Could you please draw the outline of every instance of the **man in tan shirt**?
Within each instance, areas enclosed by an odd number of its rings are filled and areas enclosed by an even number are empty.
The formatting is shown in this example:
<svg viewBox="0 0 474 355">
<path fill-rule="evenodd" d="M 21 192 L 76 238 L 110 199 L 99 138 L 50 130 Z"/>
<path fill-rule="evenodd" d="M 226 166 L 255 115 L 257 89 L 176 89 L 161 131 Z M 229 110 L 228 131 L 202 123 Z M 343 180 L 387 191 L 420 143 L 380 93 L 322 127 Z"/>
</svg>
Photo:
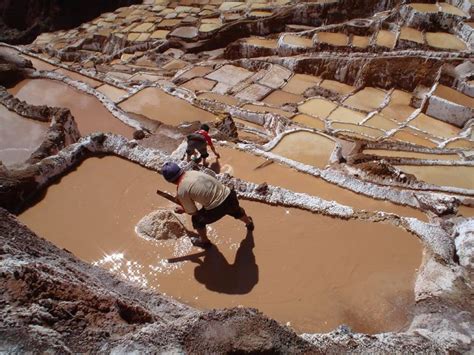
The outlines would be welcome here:
<svg viewBox="0 0 474 355">
<path fill-rule="evenodd" d="M 162 170 L 162 174 L 167 181 L 177 185 L 177 198 L 181 205 L 175 208 L 175 213 L 186 213 L 192 215 L 192 223 L 200 237 L 200 241 L 199 245 L 206 248 L 212 245 L 207 236 L 206 225 L 217 221 L 226 215 L 229 215 L 241 220 L 245 223 L 248 230 L 253 231 L 254 225 L 251 217 L 247 216 L 244 209 L 240 206 L 235 191 L 230 189 L 211 176 L 207 174 L 197 171 L 188 171 L 184 172 L 177 164 L 169 162 L 163 165 Z M 203 207 L 198 210 L 196 203 Z"/>
</svg>

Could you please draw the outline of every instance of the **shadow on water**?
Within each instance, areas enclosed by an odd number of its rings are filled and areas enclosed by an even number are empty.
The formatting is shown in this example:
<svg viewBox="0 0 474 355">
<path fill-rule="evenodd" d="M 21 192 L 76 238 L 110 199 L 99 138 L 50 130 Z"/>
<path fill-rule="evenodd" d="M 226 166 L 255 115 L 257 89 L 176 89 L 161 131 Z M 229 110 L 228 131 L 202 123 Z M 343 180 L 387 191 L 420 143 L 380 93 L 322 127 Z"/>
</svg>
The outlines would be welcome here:
<svg viewBox="0 0 474 355">
<path fill-rule="evenodd" d="M 224 256 L 215 245 L 205 251 L 191 255 L 167 260 L 170 262 L 178 262 L 187 260 L 198 264 L 194 271 L 195 280 L 205 285 L 208 290 L 228 294 L 248 294 L 259 281 L 258 267 L 253 250 L 255 245 L 253 233 L 248 231 L 245 239 L 241 242 L 233 264 L 229 263 Z"/>
</svg>

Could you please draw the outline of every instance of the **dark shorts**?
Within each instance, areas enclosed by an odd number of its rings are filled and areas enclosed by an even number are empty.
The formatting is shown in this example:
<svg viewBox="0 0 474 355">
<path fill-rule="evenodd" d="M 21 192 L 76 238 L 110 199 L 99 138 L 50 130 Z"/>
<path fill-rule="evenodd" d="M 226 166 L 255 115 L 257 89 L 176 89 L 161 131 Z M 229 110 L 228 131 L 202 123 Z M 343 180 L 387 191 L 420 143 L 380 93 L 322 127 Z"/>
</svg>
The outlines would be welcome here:
<svg viewBox="0 0 474 355">
<path fill-rule="evenodd" d="M 194 154 L 196 150 L 197 150 L 202 158 L 207 158 L 209 155 L 207 151 L 207 142 L 205 141 L 194 139 L 188 139 L 187 144 L 186 152 L 189 156 L 190 155 Z"/>
<path fill-rule="evenodd" d="M 240 207 L 238 199 L 236 194 L 234 190 L 231 190 L 229 196 L 225 199 L 223 203 L 215 208 L 210 210 L 206 210 L 203 208 L 196 213 L 196 214 L 192 216 L 192 224 L 195 229 L 200 229 L 205 228 L 205 225 L 213 223 L 219 220 L 226 215 L 229 215 L 237 219 L 242 218 L 245 214 L 244 208 Z"/>
</svg>

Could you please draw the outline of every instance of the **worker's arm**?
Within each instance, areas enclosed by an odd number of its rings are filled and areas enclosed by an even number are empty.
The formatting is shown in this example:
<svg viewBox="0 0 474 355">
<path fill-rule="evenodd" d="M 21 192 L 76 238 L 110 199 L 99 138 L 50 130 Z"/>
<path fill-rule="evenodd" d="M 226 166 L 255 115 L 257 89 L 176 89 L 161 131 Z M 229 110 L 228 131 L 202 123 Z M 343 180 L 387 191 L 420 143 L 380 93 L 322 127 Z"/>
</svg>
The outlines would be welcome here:
<svg viewBox="0 0 474 355">
<path fill-rule="evenodd" d="M 209 145 L 211 149 L 218 159 L 220 156 L 217 152 L 214 146 L 211 138 L 207 132 L 205 132 L 204 136 L 208 145 Z"/>
<path fill-rule="evenodd" d="M 186 213 L 192 215 L 194 215 L 198 210 L 194 202 L 190 197 L 188 193 L 181 193 L 183 194 L 178 194 L 177 198 L 180 204 L 180 206 L 175 207 L 175 212 L 178 213 Z"/>
</svg>

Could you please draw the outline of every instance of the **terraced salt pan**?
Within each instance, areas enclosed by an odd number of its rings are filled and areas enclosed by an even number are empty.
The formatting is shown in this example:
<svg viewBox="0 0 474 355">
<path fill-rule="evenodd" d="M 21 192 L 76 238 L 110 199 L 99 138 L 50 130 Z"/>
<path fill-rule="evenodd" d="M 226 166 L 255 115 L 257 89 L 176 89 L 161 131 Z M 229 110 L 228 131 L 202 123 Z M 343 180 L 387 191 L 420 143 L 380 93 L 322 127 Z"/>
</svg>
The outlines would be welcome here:
<svg viewBox="0 0 474 355">
<path fill-rule="evenodd" d="M 400 35 L 399 39 L 415 42 L 423 45 L 424 41 L 422 32 L 419 31 L 413 28 L 407 27 L 405 26 L 401 28 Z"/>
<path fill-rule="evenodd" d="M 98 87 L 99 86 L 103 84 L 99 81 L 93 79 L 81 74 L 62 68 L 56 69 L 56 73 L 58 73 L 69 77 L 73 80 L 81 81 L 94 88 Z"/>
<path fill-rule="evenodd" d="M 443 32 L 428 32 L 424 35 L 426 35 L 426 40 L 428 45 L 435 48 L 444 49 L 457 50 L 462 51 L 467 49 L 466 44 L 461 40 L 455 36 L 451 34 Z"/>
<path fill-rule="evenodd" d="M 433 13 L 438 12 L 439 9 L 438 8 L 437 4 L 433 4 L 417 3 L 412 3 L 407 6 L 409 6 L 416 10 L 420 12 Z"/>
<path fill-rule="evenodd" d="M 396 39 L 396 33 L 390 31 L 384 30 L 380 30 L 377 34 L 376 41 L 377 46 L 381 46 L 393 49 L 395 47 Z"/>
<path fill-rule="evenodd" d="M 107 84 L 98 87 L 97 90 L 105 95 L 115 103 L 119 101 L 119 99 L 128 93 L 127 91 Z"/>
<path fill-rule="evenodd" d="M 378 129 L 377 129 L 360 125 L 348 123 L 332 122 L 330 126 L 334 129 L 345 130 L 350 131 L 370 137 L 376 140 L 384 136 L 385 132 Z"/>
<path fill-rule="evenodd" d="M 309 100 L 298 106 L 298 111 L 306 114 L 311 116 L 318 117 L 324 120 L 338 105 L 331 101 L 321 98 L 315 98 Z"/>
<path fill-rule="evenodd" d="M 403 171 L 415 175 L 420 180 L 427 182 L 427 183 L 442 186 L 450 186 L 467 189 L 474 189 L 474 167 L 452 166 L 425 166 L 399 165 L 398 168 Z"/>
<path fill-rule="evenodd" d="M 409 125 L 417 128 L 430 134 L 434 136 L 446 138 L 451 138 L 455 137 L 462 131 L 458 128 L 445 122 L 436 119 L 426 115 L 420 112 L 413 120 L 409 121 Z"/>
<path fill-rule="evenodd" d="M 180 86 L 183 87 L 193 91 L 210 91 L 215 86 L 216 82 L 214 81 L 198 77 L 195 78 L 190 80 L 184 84 Z"/>
<path fill-rule="evenodd" d="M 224 95 L 210 92 L 212 93 L 204 93 L 199 95 L 198 98 L 200 99 L 204 99 L 216 101 L 222 103 L 229 105 L 235 106 L 239 104 L 239 101 L 233 97 L 228 95 Z"/>
<path fill-rule="evenodd" d="M 35 150 L 40 146 L 46 135 L 49 124 L 44 122 L 37 121 L 23 117 L 9 110 L 0 104 L 0 160 L 4 165 L 8 166 L 26 161 Z"/>
<path fill-rule="evenodd" d="M 369 46 L 370 41 L 370 37 L 364 36 L 360 36 L 354 35 L 352 39 L 352 46 L 360 48 L 365 48 Z"/>
<path fill-rule="evenodd" d="M 416 109 L 410 106 L 411 99 L 412 95 L 410 93 L 399 90 L 393 90 L 389 103 L 383 110 L 382 108 L 381 114 L 386 117 L 397 121 L 401 123 L 407 120 Z"/>
<path fill-rule="evenodd" d="M 450 154 L 428 153 L 424 153 L 407 151 L 387 150 L 367 149 L 362 152 L 365 154 L 376 155 L 388 157 L 393 157 L 412 158 L 417 159 L 438 160 L 460 160 L 460 156 L 456 154 Z"/>
<path fill-rule="evenodd" d="M 346 34 L 340 33 L 322 32 L 318 32 L 315 36 L 315 37 L 318 42 L 325 43 L 336 46 L 347 46 L 349 41 L 349 39 Z"/>
<path fill-rule="evenodd" d="M 278 186 L 297 192 L 305 193 L 355 208 L 360 210 L 375 211 L 382 211 L 396 214 L 400 216 L 413 217 L 422 220 L 426 220 L 425 214 L 413 208 L 396 204 L 386 201 L 378 200 L 355 193 L 351 191 L 329 183 L 320 178 L 309 175 L 276 163 L 270 163 L 263 158 L 237 150 L 226 147 L 218 147 L 217 150 L 221 155 L 221 159 L 212 163 L 211 168 L 217 172 L 228 173 L 239 178 L 259 184 L 265 182 L 271 185 Z"/>
<path fill-rule="evenodd" d="M 123 135 L 128 138 L 132 138 L 134 129 L 126 125 L 112 115 L 102 104 L 96 97 L 84 93 L 76 90 L 65 84 L 57 81 L 45 79 L 28 79 L 22 81 L 13 88 L 8 90 L 12 95 L 33 105 L 46 105 L 56 107 L 68 108 L 71 112 L 75 119 L 81 134 L 84 135 L 95 132 L 110 132 Z"/>
<path fill-rule="evenodd" d="M 412 130 L 408 129 L 400 129 L 394 134 L 390 137 L 390 139 L 397 140 L 404 142 L 421 146 L 431 148 L 433 148 L 437 146 L 435 143 L 419 134 L 415 134 Z"/>
<path fill-rule="evenodd" d="M 304 96 L 292 94 L 281 90 L 275 90 L 262 101 L 264 102 L 271 105 L 280 106 L 291 103 L 297 103 L 302 101 L 306 99 L 305 98 Z"/>
<path fill-rule="evenodd" d="M 310 48 L 313 46 L 312 39 L 310 38 L 299 36 L 286 34 L 283 38 L 283 43 L 290 45 L 299 47 Z"/>
<path fill-rule="evenodd" d="M 302 95 L 308 88 L 315 86 L 321 82 L 320 78 L 315 76 L 303 74 L 294 74 L 288 81 L 288 83 L 284 86 L 282 88 L 283 91 L 298 95 Z"/>
<path fill-rule="evenodd" d="M 444 85 L 439 84 L 433 93 L 433 95 L 440 97 L 452 102 L 463 106 L 468 107 L 474 108 L 474 98 L 468 96 L 458 91 Z"/>
<path fill-rule="evenodd" d="M 320 134 L 303 131 L 299 131 L 285 135 L 271 151 L 273 153 L 306 164 L 318 167 L 323 167 L 327 165 L 331 154 L 335 147 L 335 142 L 332 140 Z"/>
<path fill-rule="evenodd" d="M 327 120 L 333 121 L 337 121 L 356 124 L 361 122 L 365 119 L 366 115 L 362 113 L 343 107 L 339 107 L 331 113 L 327 118 Z"/>
<path fill-rule="evenodd" d="M 295 115 L 292 119 L 293 122 L 296 122 L 308 127 L 321 130 L 325 130 L 325 123 L 321 120 L 317 118 L 303 114 L 297 114 L 299 115 Z"/>
<path fill-rule="evenodd" d="M 447 148 L 458 149 L 456 148 L 465 149 L 474 149 L 474 142 L 466 139 L 457 139 L 450 142 L 446 145 Z"/>
<path fill-rule="evenodd" d="M 42 60 L 26 55 L 22 55 L 22 57 L 31 61 L 33 65 L 33 67 L 37 70 L 41 70 L 52 71 L 58 69 L 57 67 Z"/>
<path fill-rule="evenodd" d="M 292 116 L 292 113 L 287 111 L 275 108 L 263 106 L 249 104 L 245 104 L 247 105 L 242 106 L 243 109 L 255 112 L 266 113 L 272 113 L 283 116 L 289 118 Z"/>
<path fill-rule="evenodd" d="M 386 93 L 382 90 L 370 87 L 367 87 L 363 89 L 352 95 L 343 102 L 345 105 L 367 111 L 371 111 L 381 106 L 385 99 Z"/>
<path fill-rule="evenodd" d="M 333 80 L 330 80 L 326 79 L 319 85 L 322 87 L 331 91 L 338 93 L 342 95 L 346 95 L 354 91 L 356 89 L 353 86 Z"/>
<path fill-rule="evenodd" d="M 215 116 L 208 112 L 192 105 L 185 101 L 172 96 L 157 88 L 145 88 L 119 105 L 123 110 L 143 115 L 153 120 L 157 120 L 170 125 L 177 125 L 185 121 L 200 121 L 202 122 L 214 120 Z"/>
<path fill-rule="evenodd" d="M 275 49 L 278 45 L 277 39 L 268 39 L 257 37 L 251 37 L 245 40 L 246 45 L 247 44 L 260 47 Z"/>
<path fill-rule="evenodd" d="M 356 331 L 372 333 L 399 329 L 409 323 L 414 302 L 413 284 L 415 271 L 421 261 L 421 245 L 416 239 L 401 229 L 388 224 L 338 220 L 298 210 L 276 207 L 245 201 L 241 204 L 254 218 L 257 227 L 253 235 L 246 235 L 243 224 L 227 217 L 213 225 L 209 236 L 217 246 L 205 252 L 191 246 L 187 239 L 156 242 L 139 238 L 134 233 L 135 224 L 144 216 L 159 207 L 169 206 L 169 202 L 155 195 L 156 188 L 173 192 L 175 187 L 165 183 L 158 174 L 114 157 L 107 157 L 102 159 L 92 158 L 80 165 L 77 170 L 62 178 L 60 183 L 49 187 L 43 199 L 37 204 L 18 217 L 37 233 L 88 262 L 93 262 L 131 281 L 159 291 L 199 308 L 221 308 L 241 305 L 255 307 L 284 323 L 289 322 L 298 331 L 328 331 L 344 323 Z M 51 214 L 57 217 L 56 223 L 49 223 Z M 169 258 L 174 258 L 170 264 L 165 261 Z"/>
<path fill-rule="evenodd" d="M 438 4 L 441 8 L 441 9 L 443 12 L 459 16 L 468 17 L 470 16 L 457 7 L 445 2 L 442 2 Z"/>
<path fill-rule="evenodd" d="M 384 131 L 388 131 L 399 128 L 399 125 L 393 121 L 389 119 L 384 116 L 378 114 L 374 114 L 371 118 L 364 122 L 364 125 L 373 127 L 384 130 Z"/>
</svg>

